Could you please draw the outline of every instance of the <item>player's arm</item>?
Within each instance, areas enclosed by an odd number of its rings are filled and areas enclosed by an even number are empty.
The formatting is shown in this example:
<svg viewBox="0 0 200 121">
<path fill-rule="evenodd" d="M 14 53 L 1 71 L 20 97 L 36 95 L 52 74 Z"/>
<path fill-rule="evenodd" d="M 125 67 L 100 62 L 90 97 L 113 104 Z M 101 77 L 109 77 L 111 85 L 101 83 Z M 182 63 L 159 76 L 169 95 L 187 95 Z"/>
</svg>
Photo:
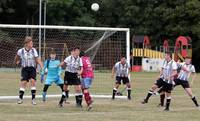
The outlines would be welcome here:
<svg viewBox="0 0 200 121">
<path fill-rule="evenodd" d="M 171 75 L 170 74 L 170 78 L 172 78 L 177 75 L 177 69 L 173 69 L 173 71 Z"/>
<path fill-rule="evenodd" d="M 63 68 L 65 68 L 67 64 L 68 60 L 68 58 L 64 58 L 66 59 L 58 65 L 61 66 Z"/>
<path fill-rule="evenodd" d="M 44 75 L 45 71 L 45 70 L 47 67 L 47 59 L 44 64 L 44 66 L 42 70 L 41 71 L 41 75 Z"/>
<path fill-rule="evenodd" d="M 40 66 L 43 71 L 43 67 L 44 67 L 40 57 L 36 57 L 35 60 L 36 58 L 36 63 L 40 65 Z"/>
<path fill-rule="evenodd" d="M 80 65 L 80 70 L 78 72 L 79 75 L 81 75 L 83 71 L 83 63 L 81 58 L 80 57 L 79 67 Z"/>
<path fill-rule="evenodd" d="M 62 67 L 66 65 L 66 61 L 65 63 L 64 61 L 60 63 L 60 64 L 58 65 Z"/>
<path fill-rule="evenodd" d="M 173 62 L 172 65 L 172 73 L 169 78 L 169 79 L 174 80 L 174 78 L 177 74 L 177 70 L 178 66 L 177 68 L 177 63 Z"/>
<path fill-rule="evenodd" d="M 162 74 L 163 76 L 163 69 L 162 67 L 159 73 L 159 76 L 157 77 L 158 79 L 161 78 Z"/>
<path fill-rule="evenodd" d="M 33 50 L 36 63 L 37 64 L 39 64 L 41 68 L 42 70 L 43 68 L 43 64 L 40 57 L 39 56 L 35 48 Z"/>
<path fill-rule="evenodd" d="M 191 75 L 192 76 L 191 85 L 193 85 L 194 80 L 195 80 L 197 75 L 196 72 L 195 67 L 193 65 L 191 71 L 192 72 Z"/>
<path fill-rule="evenodd" d="M 191 75 L 192 75 L 191 84 L 192 86 L 194 82 L 194 80 L 195 80 L 197 75 L 196 72 L 192 72 Z"/>
<path fill-rule="evenodd" d="M 18 65 L 20 62 L 21 50 L 22 49 L 18 50 L 16 55 L 15 58 L 15 63 Z"/>
<path fill-rule="evenodd" d="M 18 65 L 20 62 L 20 57 L 21 56 L 17 55 L 15 57 L 15 63 Z"/>
<path fill-rule="evenodd" d="M 111 77 L 113 78 L 114 77 L 116 70 L 114 65 L 112 69 L 112 73 Z"/>
</svg>

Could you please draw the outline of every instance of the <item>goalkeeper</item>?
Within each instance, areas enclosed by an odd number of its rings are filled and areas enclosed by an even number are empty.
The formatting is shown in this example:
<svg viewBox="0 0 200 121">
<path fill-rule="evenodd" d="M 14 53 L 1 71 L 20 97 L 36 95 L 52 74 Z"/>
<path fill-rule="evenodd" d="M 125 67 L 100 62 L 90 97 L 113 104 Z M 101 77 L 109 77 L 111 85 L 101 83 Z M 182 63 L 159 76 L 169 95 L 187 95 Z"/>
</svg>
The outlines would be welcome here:
<svg viewBox="0 0 200 121">
<path fill-rule="evenodd" d="M 64 93 L 63 86 L 64 82 L 61 78 L 60 76 L 61 74 L 61 67 L 58 65 L 60 65 L 60 61 L 58 60 L 56 60 L 56 54 L 54 50 L 55 49 L 52 49 L 50 55 L 50 59 L 46 60 L 44 65 L 44 69 L 42 70 L 41 77 L 41 81 L 43 84 L 44 78 L 44 73 L 46 68 L 48 70 L 46 79 L 44 85 L 43 92 L 42 97 L 43 95 L 43 99 L 44 103 L 46 101 L 46 97 L 47 91 L 49 87 L 50 86 L 51 86 L 53 82 L 59 86 L 61 88 L 62 92 L 63 93 Z"/>
</svg>

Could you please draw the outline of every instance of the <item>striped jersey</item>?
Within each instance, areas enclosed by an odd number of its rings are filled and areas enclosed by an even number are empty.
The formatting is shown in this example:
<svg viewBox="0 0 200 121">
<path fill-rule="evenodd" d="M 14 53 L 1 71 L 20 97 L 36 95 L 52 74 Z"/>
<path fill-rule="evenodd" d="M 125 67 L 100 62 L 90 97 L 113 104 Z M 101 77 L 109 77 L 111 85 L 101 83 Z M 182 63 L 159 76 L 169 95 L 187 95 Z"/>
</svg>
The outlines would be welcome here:
<svg viewBox="0 0 200 121">
<path fill-rule="evenodd" d="M 162 79 L 168 83 L 172 84 L 173 83 L 173 79 L 171 78 L 167 80 L 167 78 L 168 78 L 172 75 L 173 71 L 173 70 L 177 70 L 177 63 L 173 60 L 172 60 L 168 62 L 165 60 L 163 63 L 162 67 L 163 71 L 162 75 L 161 76 Z"/>
<path fill-rule="evenodd" d="M 114 68 L 116 72 L 116 76 L 123 77 L 128 77 L 130 67 L 128 63 L 126 63 L 123 65 L 120 61 L 116 63 L 114 67 Z"/>
<path fill-rule="evenodd" d="M 79 57 L 75 58 L 75 57 L 71 55 L 67 57 L 67 59 L 66 57 L 64 61 L 66 64 L 66 71 L 69 72 L 74 73 L 78 73 L 78 69 L 79 71 L 81 66 L 82 67 L 83 66 L 82 59 Z"/>
<path fill-rule="evenodd" d="M 35 58 L 39 57 L 37 52 L 35 48 L 31 48 L 30 50 L 26 50 L 25 48 L 22 48 L 18 50 L 17 55 L 20 56 L 21 62 L 21 66 L 24 67 L 36 67 L 36 62 Z"/>
<path fill-rule="evenodd" d="M 180 64 L 182 67 L 178 76 L 178 79 L 186 81 L 188 81 L 189 78 L 191 73 L 195 73 L 196 72 L 195 69 L 194 65 L 190 64 L 187 65 L 185 62 Z M 186 69 L 183 69 L 184 68 Z"/>
</svg>

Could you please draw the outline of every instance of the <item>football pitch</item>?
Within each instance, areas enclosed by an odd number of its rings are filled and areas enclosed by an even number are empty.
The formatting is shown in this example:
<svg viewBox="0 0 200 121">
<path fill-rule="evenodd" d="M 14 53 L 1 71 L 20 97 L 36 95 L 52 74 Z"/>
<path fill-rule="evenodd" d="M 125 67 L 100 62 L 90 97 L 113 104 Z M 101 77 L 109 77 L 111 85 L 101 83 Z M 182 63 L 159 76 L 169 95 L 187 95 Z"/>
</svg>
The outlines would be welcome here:
<svg viewBox="0 0 200 121">
<path fill-rule="evenodd" d="M 126 99 L 117 99 L 113 101 L 110 99 L 104 99 L 94 98 L 94 103 L 92 111 L 86 111 L 86 105 L 84 101 L 82 109 L 75 107 L 75 101 L 73 96 L 69 100 L 70 104 L 65 104 L 63 108 L 59 108 L 57 104 L 60 98 L 48 98 L 47 102 L 43 103 L 41 99 L 37 99 L 37 105 L 33 106 L 30 99 L 25 99 L 23 104 L 18 105 L 16 99 L 8 99 L 0 100 L 0 121 L 63 121 L 61 120 L 70 121 L 200 121 L 200 110 L 196 109 L 190 98 L 185 93 L 181 86 L 175 88 L 172 94 L 171 111 L 167 112 L 163 112 L 163 108 L 157 106 L 159 102 L 159 96 L 153 96 L 150 100 L 148 104 L 143 105 L 140 103 L 155 80 L 157 76 L 157 73 L 148 73 L 143 72 L 139 73 L 131 73 L 132 85 L 132 98 L 131 102 Z M 0 96 L 17 96 L 18 94 L 19 82 L 20 76 L 19 72 L 0 72 Z M 95 79 L 91 90 L 93 94 L 111 94 L 114 81 L 110 78 L 111 73 L 95 73 Z M 199 81 L 200 75 L 199 73 L 192 87 L 193 91 L 197 98 L 200 103 L 200 83 Z M 48 89 L 48 94 L 60 94 L 60 89 L 54 85 Z M 43 86 L 38 80 L 37 87 L 37 94 L 41 94 Z M 30 95 L 30 88 L 25 91 L 26 95 Z M 71 87 L 70 90 L 74 90 Z M 126 95 L 125 91 L 123 95 Z"/>
</svg>

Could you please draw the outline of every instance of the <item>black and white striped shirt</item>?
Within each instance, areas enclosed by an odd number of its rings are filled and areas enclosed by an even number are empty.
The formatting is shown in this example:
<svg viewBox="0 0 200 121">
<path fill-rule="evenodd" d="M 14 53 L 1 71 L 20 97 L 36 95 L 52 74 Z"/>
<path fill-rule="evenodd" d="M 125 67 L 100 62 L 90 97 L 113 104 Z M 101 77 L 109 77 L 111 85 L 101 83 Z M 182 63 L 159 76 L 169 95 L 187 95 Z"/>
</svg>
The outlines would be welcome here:
<svg viewBox="0 0 200 121">
<path fill-rule="evenodd" d="M 123 64 L 125 65 L 121 64 L 120 60 L 119 62 L 116 63 L 114 67 L 116 72 L 116 76 L 123 77 L 128 77 L 130 67 L 128 63 Z"/>
<path fill-rule="evenodd" d="M 186 69 L 187 70 L 181 69 L 179 75 L 178 74 L 178 79 L 186 81 L 188 81 L 189 77 L 190 77 L 191 73 L 195 73 L 196 72 L 195 69 L 194 65 L 190 64 L 187 65 L 186 63 L 182 63 L 179 65 L 183 66 L 181 67 Z"/>
<path fill-rule="evenodd" d="M 78 69 L 79 71 L 81 66 L 82 67 L 83 66 L 82 59 L 79 57 L 76 58 L 71 55 L 67 57 L 67 59 L 66 57 L 64 61 L 66 64 L 66 71 L 69 72 L 74 73 L 78 73 Z"/>
<path fill-rule="evenodd" d="M 38 54 L 35 48 L 32 48 L 29 50 L 24 49 L 26 48 L 22 48 L 18 50 L 17 55 L 20 56 L 21 62 L 21 66 L 24 67 L 36 67 L 36 59 L 34 59 L 38 57 Z"/>
<path fill-rule="evenodd" d="M 163 74 L 162 72 L 161 78 L 168 83 L 172 84 L 173 83 L 173 79 L 169 78 L 171 79 L 168 78 L 172 75 L 173 71 L 173 70 L 177 70 L 177 63 L 173 60 L 172 60 L 168 62 L 165 60 L 163 63 L 162 70 L 163 68 Z"/>
</svg>

